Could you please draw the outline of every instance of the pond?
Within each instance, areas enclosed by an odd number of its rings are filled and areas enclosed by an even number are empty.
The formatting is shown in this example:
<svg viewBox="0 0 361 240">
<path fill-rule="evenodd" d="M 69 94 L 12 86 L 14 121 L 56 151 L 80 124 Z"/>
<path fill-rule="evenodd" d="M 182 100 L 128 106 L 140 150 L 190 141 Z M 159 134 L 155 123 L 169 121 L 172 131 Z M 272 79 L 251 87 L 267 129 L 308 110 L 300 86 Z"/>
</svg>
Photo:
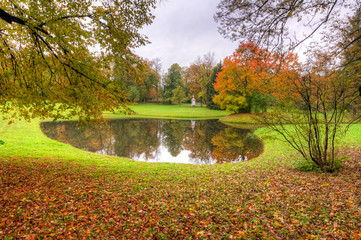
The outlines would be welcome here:
<svg viewBox="0 0 361 240">
<path fill-rule="evenodd" d="M 116 120 L 110 120 L 108 124 L 100 126 L 82 127 L 77 126 L 77 122 L 45 122 L 41 123 L 41 128 L 45 135 L 52 139 L 69 144 L 75 147 L 96 153 L 126 157 L 139 161 L 183 163 L 196 164 L 209 164 L 245 161 L 258 156 L 263 152 L 263 143 L 251 130 L 231 127 L 224 124 L 216 120 L 176 120 L 154 119 L 120 119 Z"/>
</svg>

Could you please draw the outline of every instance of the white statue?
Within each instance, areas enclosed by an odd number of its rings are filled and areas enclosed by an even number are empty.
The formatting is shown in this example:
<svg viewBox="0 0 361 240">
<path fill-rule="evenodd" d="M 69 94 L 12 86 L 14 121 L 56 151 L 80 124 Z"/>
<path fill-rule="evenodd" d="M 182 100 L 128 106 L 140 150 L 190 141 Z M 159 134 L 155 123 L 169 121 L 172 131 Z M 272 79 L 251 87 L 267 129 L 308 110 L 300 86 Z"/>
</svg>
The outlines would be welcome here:
<svg viewBox="0 0 361 240">
<path fill-rule="evenodd" d="M 191 103 L 191 107 L 196 107 L 196 102 L 194 97 L 193 95 Z"/>
</svg>

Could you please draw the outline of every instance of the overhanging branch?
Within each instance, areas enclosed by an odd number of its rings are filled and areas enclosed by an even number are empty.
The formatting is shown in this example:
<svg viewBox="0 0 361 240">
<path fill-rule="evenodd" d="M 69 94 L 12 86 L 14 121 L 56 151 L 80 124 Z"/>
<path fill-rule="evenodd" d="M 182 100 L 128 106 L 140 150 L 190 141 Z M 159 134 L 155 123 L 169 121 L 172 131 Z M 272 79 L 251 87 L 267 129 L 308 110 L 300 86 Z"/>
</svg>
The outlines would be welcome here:
<svg viewBox="0 0 361 240">
<path fill-rule="evenodd" d="M 18 23 L 22 25 L 26 25 L 26 22 L 23 20 L 17 17 L 11 15 L 2 9 L 0 7 L 0 18 L 7 22 L 7 23 L 12 24 L 13 22 Z"/>
</svg>

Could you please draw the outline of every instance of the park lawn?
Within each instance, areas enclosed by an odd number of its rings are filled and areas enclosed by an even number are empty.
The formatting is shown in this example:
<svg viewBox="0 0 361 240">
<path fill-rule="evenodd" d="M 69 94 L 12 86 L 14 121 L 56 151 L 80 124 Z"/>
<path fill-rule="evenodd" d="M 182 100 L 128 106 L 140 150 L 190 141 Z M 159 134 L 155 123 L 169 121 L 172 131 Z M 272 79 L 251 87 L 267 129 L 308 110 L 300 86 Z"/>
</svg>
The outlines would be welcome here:
<svg viewBox="0 0 361 240">
<path fill-rule="evenodd" d="M 131 115 L 125 116 L 125 117 L 137 118 L 138 117 L 145 118 L 143 117 L 152 118 L 170 118 L 175 119 L 179 118 L 186 119 L 217 119 L 221 117 L 227 116 L 230 114 L 225 111 L 221 110 L 211 110 L 205 107 L 204 104 L 202 108 L 198 103 L 196 107 L 191 107 L 191 104 L 174 105 L 152 104 L 135 104 L 135 105 L 128 106 L 136 113 Z M 107 113 L 103 115 L 108 118 L 124 118 L 125 115 Z"/>
<path fill-rule="evenodd" d="M 215 238 L 272 239 L 303 239 L 342 238 L 357 239 L 361 237 L 361 163 L 360 159 L 361 125 L 354 125 L 345 139 L 343 153 L 352 156 L 344 162 L 344 167 L 339 172 L 332 174 L 299 171 L 289 163 L 300 158 L 285 143 L 267 137 L 270 133 L 265 129 L 258 129 L 255 133 L 264 138 L 266 151 L 259 157 L 246 162 L 220 165 L 197 165 L 139 162 L 128 159 L 110 156 L 104 156 L 86 152 L 46 138 L 39 128 L 39 120 L 34 120 L 30 123 L 22 121 L 8 125 L 6 121 L 0 120 L 0 139 L 5 142 L 0 148 L 0 236 L 5 239 L 18 238 L 75 238 L 116 239 L 120 237 L 127 239 L 142 239 L 147 238 L 164 239 Z M 143 115 L 141 109 L 147 110 L 146 106 L 139 106 L 138 115 Z"/>
</svg>

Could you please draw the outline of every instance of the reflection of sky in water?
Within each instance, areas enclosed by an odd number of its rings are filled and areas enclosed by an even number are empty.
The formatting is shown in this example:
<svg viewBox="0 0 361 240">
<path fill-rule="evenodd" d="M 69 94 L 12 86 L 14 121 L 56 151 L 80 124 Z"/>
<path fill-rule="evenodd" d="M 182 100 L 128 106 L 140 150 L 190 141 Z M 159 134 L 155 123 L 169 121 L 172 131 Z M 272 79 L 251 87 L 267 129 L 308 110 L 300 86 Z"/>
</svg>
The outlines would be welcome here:
<svg viewBox="0 0 361 240">
<path fill-rule="evenodd" d="M 129 119 L 125 120 L 111 120 L 108 125 L 95 128 L 78 128 L 75 123 L 65 122 L 52 122 L 42 123 L 41 127 L 44 133 L 49 137 L 58 141 L 70 144 L 78 148 L 101 154 L 112 155 L 129 158 L 140 161 L 153 162 L 163 162 L 193 164 L 208 164 L 245 161 L 255 157 L 262 153 L 263 149 L 263 145 L 260 139 L 253 134 L 250 130 L 235 128 L 227 126 L 217 120 L 180 120 L 138 119 Z"/>
<path fill-rule="evenodd" d="M 158 154 L 155 154 L 155 158 L 150 160 L 148 159 L 144 153 L 135 159 L 133 160 L 152 162 L 161 162 L 180 163 L 185 163 L 185 164 L 189 163 L 189 156 L 191 153 L 190 151 L 186 150 L 181 151 L 177 156 L 173 157 L 169 151 L 168 151 L 167 147 L 162 144 L 159 148 Z"/>
<path fill-rule="evenodd" d="M 167 146 L 163 143 L 165 142 L 163 140 L 160 146 L 159 146 L 157 150 L 147 154 L 145 152 L 137 156 L 132 156 L 130 157 L 134 160 L 148 162 L 160 162 L 179 163 L 190 164 L 188 163 L 201 164 L 205 164 L 203 163 L 197 159 L 192 159 L 190 155 L 192 154 L 192 152 L 184 149 L 176 156 L 172 156 L 172 155 L 168 150 Z M 94 152 L 98 154 L 111 155 L 117 155 L 113 148 L 105 148 Z M 211 157 L 210 158 L 209 162 L 206 163 L 208 164 L 212 164 L 216 163 L 216 160 Z M 154 156 L 153 158 L 149 158 L 149 155 Z M 240 160 L 241 160 L 243 156 L 240 156 Z M 112 139 L 113 143 L 114 139 Z"/>
<path fill-rule="evenodd" d="M 163 143 L 158 149 L 158 150 L 159 151 L 151 153 L 153 154 L 154 158 L 150 159 L 147 157 L 145 153 L 144 153 L 139 156 L 134 156 L 133 159 L 138 161 L 153 162 L 161 162 L 178 163 L 182 163 L 187 164 L 191 163 L 196 164 L 214 164 L 217 162 L 211 155 L 206 163 L 199 160 L 191 157 L 192 152 L 187 150 L 183 150 L 176 156 L 172 156 L 165 145 Z M 248 161 L 248 157 L 240 155 L 234 162 L 244 161 Z M 107 153 L 103 153 L 101 154 L 105 154 Z"/>
</svg>

